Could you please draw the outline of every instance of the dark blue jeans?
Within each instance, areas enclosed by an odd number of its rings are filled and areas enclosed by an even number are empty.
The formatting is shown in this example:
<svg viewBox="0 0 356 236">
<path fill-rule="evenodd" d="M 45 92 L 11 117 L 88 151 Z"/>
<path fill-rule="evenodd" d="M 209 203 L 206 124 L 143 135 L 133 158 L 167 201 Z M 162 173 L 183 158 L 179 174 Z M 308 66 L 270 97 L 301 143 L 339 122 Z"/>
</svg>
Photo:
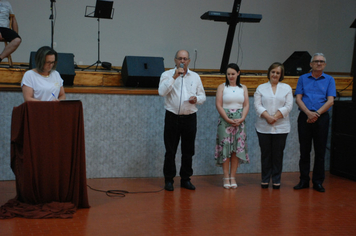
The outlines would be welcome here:
<svg viewBox="0 0 356 236">
<path fill-rule="evenodd" d="M 329 126 L 329 121 L 330 117 L 328 112 L 322 114 L 315 123 L 307 123 L 308 118 L 306 114 L 301 111 L 298 118 L 298 131 L 300 147 L 300 159 L 299 163 L 300 173 L 300 180 L 308 183 L 310 179 L 309 175 L 310 169 L 310 156 L 313 143 L 315 156 L 312 179 L 313 184 L 322 184 L 325 178 L 325 156 L 326 148 Z"/>
<path fill-rule="evenodd" d="M 190 180 L 190 176 L 194 175 L 193 174 L 192 163 L 192 158 L 195 152 L 195 140 L 197 128 L 197 124 L 196 113 L 189 115 L 176 115 L 166 110 L 164 132 L 164 141 L 166 150 L 164 164 L 163 172 L 164 172 L 165 181 L 173 181 L 173 179 L 176 175 L 176 169 L 175 158 L 179 142 L 181 140 L 181 154 L 182 152 L 180 174 L 182 180 Z"/>
</svg>

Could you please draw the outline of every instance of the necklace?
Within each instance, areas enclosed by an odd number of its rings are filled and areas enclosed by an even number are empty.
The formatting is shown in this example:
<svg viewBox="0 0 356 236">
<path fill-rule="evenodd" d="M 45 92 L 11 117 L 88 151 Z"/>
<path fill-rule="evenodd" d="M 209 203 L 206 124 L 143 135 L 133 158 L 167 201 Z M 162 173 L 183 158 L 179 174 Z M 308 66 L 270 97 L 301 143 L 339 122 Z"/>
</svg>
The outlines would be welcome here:
<svg viewBox="0 0 356 236">
<path fill-rule="evenodd" d="M 36 72 L 43 77 L 47 78 L 51 75 L 50 74 L 49 72 L 48 75 L 44 75 L 41 73 L 36 69 Z"/>
<path fill-rule="evenodd" d="M 38 73 L 43 77 L 47 78 L 51 75 L 50 74 L 46 75 L 41 74 L 43 73 Z"/>
</svg>

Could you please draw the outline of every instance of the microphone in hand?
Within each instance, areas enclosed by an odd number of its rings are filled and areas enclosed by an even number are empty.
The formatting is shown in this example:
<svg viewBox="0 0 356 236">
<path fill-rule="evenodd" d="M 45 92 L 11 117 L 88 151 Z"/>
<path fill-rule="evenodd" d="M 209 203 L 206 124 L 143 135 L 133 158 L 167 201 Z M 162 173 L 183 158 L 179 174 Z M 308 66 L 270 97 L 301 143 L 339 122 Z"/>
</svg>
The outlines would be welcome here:
<svg viewBox="0 0 356 236">
<path fill-rule="evenodd" d="M 184 70 L 184 63 L 180 63 L 180 68 L 183 68 Z M 181 72 L 181 77 L 185 76 L 184 75 L 184 71 L 182 74 Z"/>
</svg>

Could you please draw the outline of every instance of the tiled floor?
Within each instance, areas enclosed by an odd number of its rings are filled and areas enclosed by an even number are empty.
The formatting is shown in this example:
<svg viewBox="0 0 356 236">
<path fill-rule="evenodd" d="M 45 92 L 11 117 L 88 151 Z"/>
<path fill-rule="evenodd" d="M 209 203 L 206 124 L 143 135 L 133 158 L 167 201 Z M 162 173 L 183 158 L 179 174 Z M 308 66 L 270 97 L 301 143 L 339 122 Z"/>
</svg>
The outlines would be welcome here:
<svg viewBox="0 0 356 236">
<path fill-rule="evenodd" d="M 293 186 L 298 183 L 298 173 L 283 173 L 281 190 L 265 189 L 260 189 L 260 174 L 239 174 L 237 180 L 239 187 L 235 190 L 225 190 L 222 186 L 222 176 L 218 175 L 210 176 L 193 176 L 192 182 L 198 188 L 194 191 L 179 188 L 179 181 L 177 177 L 174 192 L 161 191 L 153 193 L 129 193 L 124 197 L 109 197 L 103 192 L 98 192 L 88 189 L 91 209 L 79 209 L 72 219 L 32 219 L 16 218 L 5 220 L 0 220 L 0 236 L 34 235 L 39 236 L 46 235 L 86 235 L 90 236 L 123 235 L 222 235 L 301 235 L 305 236 L 310 235 L 356 235 L 356 182 L 326 173 L 326 179 L 324 185 L 326 192 L 321 194 L 312 189 L 293 190 Z M 163 178 L 118 178 L 116 179 L 88 179 L 88 186 L 102 190 L 123 190 L 135 192 L 156 191 L 163 187 Z M 0 206 L 16 195 L 14 181 L 1 181 L 0 186 Z"/>
</svg>

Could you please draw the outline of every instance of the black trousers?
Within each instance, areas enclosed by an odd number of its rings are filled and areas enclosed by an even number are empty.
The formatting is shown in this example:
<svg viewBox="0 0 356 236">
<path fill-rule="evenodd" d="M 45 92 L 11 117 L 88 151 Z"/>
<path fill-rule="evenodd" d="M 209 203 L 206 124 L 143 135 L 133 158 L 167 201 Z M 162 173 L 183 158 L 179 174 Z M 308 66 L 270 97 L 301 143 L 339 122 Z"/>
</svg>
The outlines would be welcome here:
<svg viewBox="0 0 356 236">
<path fill-rule="evenodd" d="M 196 113 L 189 115 L 176 115 L 166 110 L 164 132 L 164 141 L 166 150 L 164 164 L 163 172 L 164 172 L 165 181 L 173 181 L 173 179 L 176 175 L 176 169 L 175 158 L 179 142 L 181 140 L 181 154 L 182 152 L 180 174 L 182 180 L 190 180 L 190 178 L 193 174 L 192 163 L 192 158 L 195 152 L 195 140 L 197 128 L 197 122 Z"/>
<path fill-rule="evenodd" d="M 282 134 L 266 134 L 257 132 L 260 147 L 261 151 L 261 165 L 262 169 L 261 174 L 263 184 L 264 183 L 269 183 L 271 178 L 274 184 L 278 184 L 281 182 L 281 178 L 283 163 L 283 154 L 285 146 L 288 133 Z"/>
<path fill-rule="evenodd" d="M 308 116 L 304 112 L 300 112 L 298 119 L 298 131 L 300 147 L 300 159 L 299 163 L 300 173 L 300 180 L 302 181 L 309 182 L 310 178 L 309 176 L 310 168 L 310 156 L 312 148 L 312 143 L 314 146 L 314 150 L 315 154 L 313 171 L 312 180 L 313 184 L 322 184 L 325 178 L 325 156 L 326 148 L 329 126 L 329 121 L 330 117 L 328 112 L 322 114 L 315 123 L 307 123 Z"/>
</svg>

